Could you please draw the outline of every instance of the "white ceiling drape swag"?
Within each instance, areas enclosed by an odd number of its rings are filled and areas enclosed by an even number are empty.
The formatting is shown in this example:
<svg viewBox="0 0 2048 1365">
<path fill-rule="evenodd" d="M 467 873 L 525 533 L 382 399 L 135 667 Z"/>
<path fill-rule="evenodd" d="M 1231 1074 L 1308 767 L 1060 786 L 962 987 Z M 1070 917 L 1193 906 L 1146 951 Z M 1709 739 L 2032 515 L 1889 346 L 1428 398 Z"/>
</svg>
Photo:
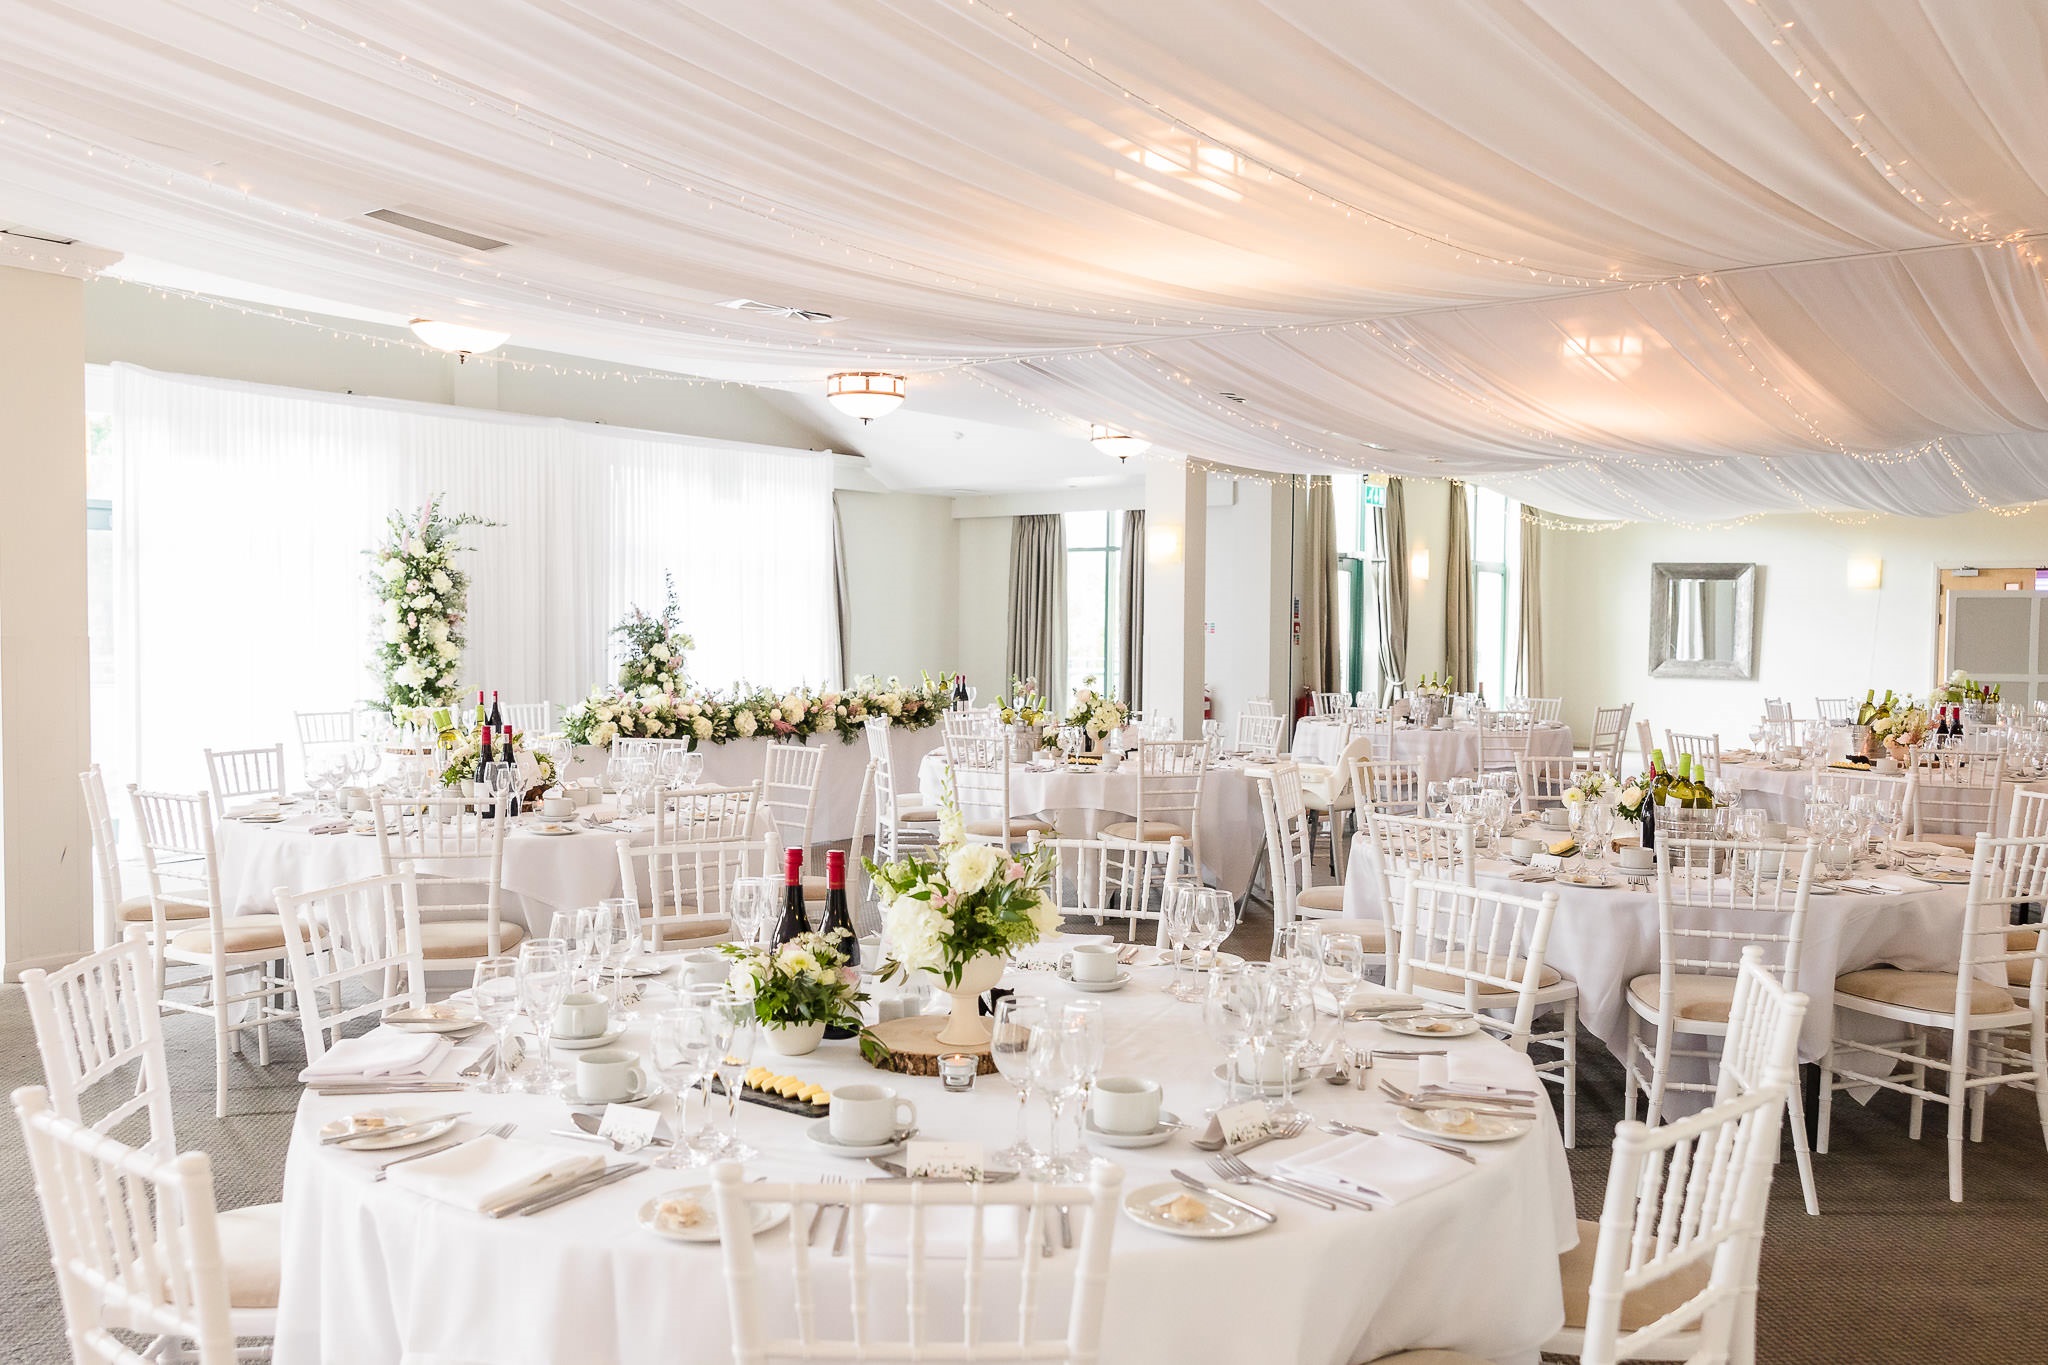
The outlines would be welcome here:
<svg viewBox="0 0 2048 1365">
<path fill-rule="evenodd" d="M 823 682 L 832 672 L 831 462 L 808 453 L 729 446 L 481 412 L 182 378 L 115 366 L 110 404 L 121 475 L 114 513 L 117 721 L 95 750 L 124 780 L 183 787 L 200 780 L 199 749 L 267 743 L 294 735 L 291 712 L 343 708 L 375 694 L 367 551 L 382 540 L 384 514 L 445 493 L 444 507 L 501 523 L 463 532 L 470 579 L 466 684 L 499 690 L 506 701 L 573 701 L 617 672 L 607 632 L 630 603 L 659 608 L 665 571 L 673 572 L 685 627 L 698 642 L 688 666 L 694 679 L 715 686 L 743 677 L 773 686 Z"/>
<path fill-rule="evenodd" d="M 1714 520 L 1775 510 L 1954 512 L 2048 496 L 2048 312 L 2033 235 L 2048 230 L 2047 9 L 2037 4 L 1894 0 L 1638 0 L 1625 8 L 1534 0 L 1342 6 L 1312 0 L 846 4 L 503 0 L 487 9 L 309 0 L 133 6 L 65 0 L 0 0 L 0 166 L 14 219 L 217 276 L 384 313 L 493 321 L 539 348 L 636 358 L 693 373 L 801 385 L 869 362 L 913 373 L 913 405 L 952 375 L 1071 421 L 1109 423 L 1172 450 L 1280 473 L 1343 467 L 1473 478 L 1542 508 L 1580 516 Z M 465 255 L 363 215 L 392 208 L 507 243 Z M 718 306 L 739 296 L 824 311 L 830 326 Z"/>
</svg>

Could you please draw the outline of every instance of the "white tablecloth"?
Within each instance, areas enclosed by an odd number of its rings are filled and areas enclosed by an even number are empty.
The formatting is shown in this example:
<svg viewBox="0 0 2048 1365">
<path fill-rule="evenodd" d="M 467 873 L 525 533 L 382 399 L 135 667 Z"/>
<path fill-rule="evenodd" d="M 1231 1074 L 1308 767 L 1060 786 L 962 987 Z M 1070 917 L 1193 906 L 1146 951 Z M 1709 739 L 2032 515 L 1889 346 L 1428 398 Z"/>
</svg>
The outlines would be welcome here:
<svg viewBox="0 0 2048 1365">
<path fill-rule="evenodd" d="M 1011 773 L 1012 816 L 1041 815 L 1051 820 L 1062 837 L 1092 837 L 1107 825 L 1136 817 L 1139 782 L 1134 761 L 1112 773 L 1058 766 L 1048 771 L 1015 766 Z M 1265 835 L 1262 810 L 1252 768 L 1227 759 L 1205 775 L 1199 819 L 1205 878 L 1241 897 L 1248 891 Z M 937 803 L 943 785 L 943 753 L 934 752 L 926 755 L 918 770 L 921 798 L 928 803 Z"/>
<path fill-rule="evenodd" d="M 1802 764 L 1774 766 L 1763 762 L 1733 762 L 1723 760 L 1717 793 L 1731 797 L 1739 794 L 1741 805 L 1765 810 L 1771 820 L 1797 825 L 1807 819 L 1807 803 L 1813 784 L 1813 771 Z M 1991 833 L 2003 833 L 2014 793 L 2018 790 L 2048 790 L 2048 782 L 2009 781 L 2001 787 Z M 1921 833 L 1955 833 L 1954 829 L 1927 823 Z M 1903 789 L 1904 773 L 1888 778 Z"/>
<path fill-rule="evenodd" d="M 317 1148 L 317 1125 L 368 1104 L 367 1100 L 303 1097 L 286 1169 L 282 1300 L 275 1358 L 282 1365 L 711 1365 L 731 1358 L 719 1248 L 662 1241 L 633 1225 L 634 1210 L 652 1196 L 702 1174 L 650 1170 L 545 1214 L 496 1222 L 369 1179 L 372 1157 Z M 1279 1213 L 1277 1225 L 1235 1241 L 1180 1240 L 1119 1220 L 1110 1271 L 1101 1359 L 1127 1365 L 1230 1361 L 1343 1365 L 1422 1345 L 1454 1348 L 1497 1361 L 1529 1362 L 1563 1321 L 1556 1255 L 1576 1241 L 1569 1173 L 1548 1104 L 1535 1132 L 1515 1142 L 1473 1148 L 1481 1164 L 1447 1186 L 1378 1212 L 1326 1212 L 1284 1198 L 1248 1196 Z M 1159 1078 L 1168 1110 L 1196 1120 L 1221 1095 L 1197 1008 L 1164 996 L 1165 968 L 1142 968 L 1124 992 L 1102 996 L 1108 1030 L 1106 1072 Z M 1007 1145 L 1015 1119 L 1015 1091 L 998 1077 L 980 1077 L 971 1095 L 946 1095 L 934 1078 L 885 1077 L 916 1104 L 925 1136 Z M 809 1121 L 743 1103 L 741 1136 L 764 1152 L 747 1170 L 772 1179 L 864 1178 L 873 1168 L 824 1154 L 802 1135 Z M 478 1125 L 516 1119 L 521 1138 L 584 1146 L 546 1135 L 568 1121 L 559 1101 L 470 1093 L 417 1098 L 467 1110 Z M 1126 1190 L 1168 1178 L 1168 1167 L 1208 1170 L 1182 1135 L 1155 1149 L 1097 1152 L 1124 1167 Z M 756 1058 L 827 1087 L 876 1076 L 846 1043 L 829 1043 L 809 1058 Z M 1394 1130 L 1393 1110 L 1374 1093 L 1315 1084 L 1304 1101 L 1315 1112 Z M 767 1286 L 787 1284 L 787 1229 L 763 1235 L 758 1244 Z M 987 1300 L 1014 1299 L 1015 1260 L 988 1262 Z M 1011 972 L 1009 982 L 1025 992 L 1072 999 L 1071 989 L 1044 975 Z M 1064 1301 L 1072 1255 L 1041 1263 L 1045 1295 Z M 1257 1152 L 1256 1164 L 1274 1163 L 1325 1139 L 1316 1132 Z M 825 1285 L 833 1282 L 828 1236 L 814 1251 Z M 1397 1083 L 1414 1080 L 1414 1063 L 1380 1063 Z M 1450 1040 L 1458 1050 L 1502 1049 L 1497 1041 Z M 625 1045 L 644 1050 L 644 1033 L 632 1032 Z"/>
<path fill-rule="evenodd" d="M 1826 1050 L 1832 1018 L 1833 981 L 1838 975 L 1883 963 L 1911 970 L 1955 971 L 1960 946 L 1966 887 L 1929 885 L 1899 874 L 1875 874 L 1896 894 L 1875 896 L 1842 893 L 1810 895 L 1798 988 L 1816 1002 L 1805 1017 L 1801 1040 L 1801 1060 L 1817 1061 Z M 1481 887 L 1531 896 L 1553 889 L 1559 893 L 1559 909 L 1552 926 L 1546 962 L 1577 983 L 1581 1021 L 1619 1057 L 1625 1056 L 1628 1017 L 1627 988 L 1631 978 L 1659 971 L 1658 918 L 1653 884 L 1625 882 L 1608 890 L 1556 882 L 1532 884 L 1513 881 L 1514 863 L 1482 858 L 1477 875 Z M 1380 917 L 1380 899 L 1365 836 L 1354 838 L 1345 885 L 1346 914 L 1367 918 Z M 1720 911 L 1708 928 L 1738 930 L 1751 912 Z"/>
<path fill-rule="evenodd" d="M 1392 760 L 1425 762 L 1432 780 L 1474 775 L 1478 771 L 1480 740 L 1478 729 L 1467 726 L 1432 731 L 1397 723 L 1392 730 Z M 1330 766 L 1340 757 L 1341 724 L 1335 721 L 1311 718 L 1297 722 L 1290 753 L 1299 762 Z M 1571 727 L 1558 722 L 1535 725 L 1529 748 L 1530 756 L 1569 755 L 1573 748 Z"/>
</svg>

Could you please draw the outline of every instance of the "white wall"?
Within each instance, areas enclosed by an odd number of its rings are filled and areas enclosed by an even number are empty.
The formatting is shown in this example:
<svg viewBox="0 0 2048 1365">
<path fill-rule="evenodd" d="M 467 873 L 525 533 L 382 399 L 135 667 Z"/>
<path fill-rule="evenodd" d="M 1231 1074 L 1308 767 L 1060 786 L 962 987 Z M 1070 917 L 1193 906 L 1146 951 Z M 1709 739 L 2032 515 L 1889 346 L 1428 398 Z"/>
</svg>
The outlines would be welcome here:
<svg viewBox="0 0 2048 1365">
<path fill-rule="evenodd" d="M 1548 692 L 1565 697 L 1568 720 L 1584 734 L 1598 705 L 1634 701 L 1637 718 L 1650 720 L 1660 743 L 1665 729 L 1718 731 L 1726 742 L 1745 739 L 1765 697 L 1784 697 L 1801 718 L 1813 715 L 1815 696 L 1860 695 L 1869 688 L 1923 693 L 1935 680 L 1938 570 L 1945 567 L 2036 565 L 2048 559 L 2048 514 L 1999 517 L 1988 512 L 1936 519 L 1886 517 L 1851 527 L 1812 516 L 1774 516 L 1731 530 L 1692 531 L 1642 524 L 1610 532 L 1545 531 L 1543 544 L 1545 676 Z M 1757 675 L 1754 681 L 1659 680 L 1648 677 L 1649 566 L 1658 562 L 1753 562 L 1759 565 Z M 1883 558 L 1882 588 L 1857 591 L 1846 587 L 1847 561 L 1868 554 Z"/>
<path fill-rule="evenodd" d="M 919 670 L 939 671 L 960 667 L 959 538 L 949 499 L 897 494 L 874 494 L 841 490 L 836 496 L 841 518 L 851 610 L 847 660 L 853 675 L 916 677 Z"/>
<path fill-rule="evenodd" d="M 1235 484 L 1235 502 L 1220 506 L 1212 496 L 1207 522 L 1206 602 L 1207 606 L 1206 677 L 1214 715 L 1230 726 L 1249 698 L 1270 696 L 1284 712 L 1289 694 L 1291 528 L 1288 489 L 1256 480 L 1212 481 Z"/>
<path fill-rule="evenodd" d="M 956 593 L 958 624 L 956 667 L 965 672 L 979 694 L 987 697 L 1007 685 L 1008 588 L 1012 518 L 1005 516 L 957 519 L 958 548 Z"/>
</svg>

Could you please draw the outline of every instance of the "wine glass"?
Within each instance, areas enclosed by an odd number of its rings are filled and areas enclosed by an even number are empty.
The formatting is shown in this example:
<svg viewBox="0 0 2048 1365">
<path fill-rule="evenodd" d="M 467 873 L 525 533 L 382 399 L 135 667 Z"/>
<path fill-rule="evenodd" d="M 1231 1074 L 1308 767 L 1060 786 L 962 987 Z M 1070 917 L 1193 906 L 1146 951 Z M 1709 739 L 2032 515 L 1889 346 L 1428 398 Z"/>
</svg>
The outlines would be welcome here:
<svg viewBox="0 0 2048 1365">
<path fill-rule="evenodd" d="M 1046 1179 L 1077 1179 L 1071 1172 L 1078 1163 L 1070 1160 L 1064 1152 L 1062 1138 L 1067 1110 L 1083 1088 L 1087 1051 L 1082 1025 L 1061 1015 L 1049 1018 L 1033 1031 L 1027 1052 L 1031 1068 L 1033 1086 L 1047 1097 L 1051 1111 L 1050 1141 L 1041 1169 Z"/>
<path fill-rule="evenodd" d="M 1318 944 L 1323 980 L 1332 995 L 1338 1017 L 1337 1032 L 1340 1055 L 1349 1066 L 1351 1058 L 1347 1035 L 1355 990 L 1366 980 L 1367 960 L 1362 937 L 1355 934 L 1329 933 L 1318 936 Z"/>
<path fill-rule="evenodd" d="M 1281 1120 L 1291 1119 L 1303 1113 L 1293 1100 L 1294 1080 L 1314 1042 L 1318 1019 L 1311 985 L 1287 973 L 1277 971 L 1272 974 L 1267 1014 L 1270 1021 L 1270 1045 L 1279 1052 L 1282 1066 L 1281 1099 L 1270 1107 L 1272 1115 Z"/>
<path fill-rule="evenodd" d="M 758 1017 L 752 1000 L 741 1001 L 723 993 L 720 986 L 721 994 L 706 1006 L 715 1020 L 713 1069 L 725 1092 L 725 1109 L 714 1144 L 707 1147 L 720 1160 L 746 1161 L 758 1155 L 757 1151 L 740 1140 L 737 1134 L 737 1107 L 742 1078 L 750 1068 L 759 1033 Z"/>
<path fill-rule="evenodd" d="M 1190 891 L 1194 899 L 1193 923 L 1195 936 L 1202 950 L 1201 963 L 1214 967 L 1221 944 L 1228 939 L 1236 924 L 1236 905 L 1229 892 L 1220 888 L 1197 886 Z"/>
<path fill-rule="evenodd" d="M 520 768 L 516 761 L 511 762 L 501 761 L 489 765 L 488 784 L 494 798 L 496 812 L 500 818 L 509 818 L 512 813 L 512 799 L 523 790 Z"/>
<path fill-rule="evenodd" d="M 730 920 L 737 942 L 750 945 L 762 944 L 772 923 L 776 908 L 777 883 L 771 878 L 744 876 L 735 880 L 730 900 Z"/>
<path fill-rule="evenodd" d="M 681 1004 L 658 1015 L 650 1036 L 652 1066 L 665 1087 L 675 1096 L 676 1109 L 672 1147 L 653 1163 L 662 1168 L 679 1168 L 706 1164 L 712 1157 L 700 1150 L 700 1130 L 708 1120 L 709 1099 L 706 1095 L 698 1128 L 689 1127 L 689 1091 L 700 1087 L 711 1072 L 717 1059 L 718 1023 L 706 1001 L 687 998 Z"/>
<path fill-rule="evenodd" d="M 1098 1000 L 1067 1001 L 1060 1009 L 1059 1026 L 1069 1032 L 1069 1041 L 1076 1050 L 1076 1064 L 1080 1072 L 1079 1105 L 1074 1121 L 1074 1151 L 1082 1151 L 1084 1121 L 1093 1086 L 1105 1058 L 1106 1036 L 1102 1002 Z M 1065 1176 L 1055 1174 L 1054 1178 L 1086 1178 L 1086 1157 L 1076 1159 Z"/>
<path fill-rule="evenodd" d="M 472 998 L 479 1017 L 493 1034 L 492 1069 L 476 1088 L 488 1093 L 504 1093 L 510 1089 L 509 1070 L 505 1062 L 509 1028 L 519 1011 L 521 999 L 518 958 L 511 956 L 494 956 L 480 960 L 473 971 Z"/>
<path fill-rule="evenodd" d="M 661 786 L 670 790 L 680 789 L 685 751 L 675 746 L 665 746 L 658 755 L 657 766 Z"/>
<path fill-rule="evenodd" d="M 608 941 L 607 912 L 600 906 L 579 908 L 575 913 L 575 957 L 579 976 L 593 991 L 601 988 Z"/>
<path fill-rule="evenodd" d="M 1192 966 L 1192 943 L 1195 937 L 1195 886 L 1177 886 L 1163 898 L 1162 910 L 1165 934 L 1172 950 L 1172 976 L 1167 993 L 1174 999 L 1184 1002 L 1200 999 L 1200 975 L 1190 972 L 1190 982 L 1183 984 L 1183 969 Z"/>
<path fill-rule="evenodd" d="M 1212 1038 L 1224 1051 L 1224 1075 L 1227 1102 L 1235 1101 L 1239 1074 L 1239 1057 L 1250 1040 L 1251 1013 L 1244 997 L 1245 964 L 1229 964 L 1217 963 L 1210 972 L 1204 999 L 1204 1021 Z"/>
<path fill-rule="evenodd" d="M 998 999 L 991 1028 L 991 1054 L 998 1072 L 1018 1089 L 1018 1103 L 1015 1141 L 998 1155 L 1013 1160 L 1022 1171 L 1035 1171 L 1041 1155 L 1027 1138 L 1028 1104 L 1035 1087 L 1030 1051 L 1034 1037 L 1046 1025 L 1046 1004 L 1041 998 L 1013 995 Z"/>
<path fill-rule="evenodd" d="M 681 786 L 686 789 L 694 788 L 702 783 L 705 761 L 705 756 L 698 751 L 680 751 L 680 764 L 679 781 Z"/>
<path fill-rule="evenodd" d="M 637 1005 L 623 1005 L 624 970 L 633 960 L 640 943 L 640 926 L 637 901 L 630 896 L 601 899 L 596 912 L 601 918 L 600 940 L 602 961 L 611 993 L 610 1005 L 621 1020 L 640 1017 Z"/>
<path fill-rule="evenodd" d="M 552 1056 L 552 1037 L 555 1015 L 569 989 L 571 970 L 569 945 L 559 938 L 529 940 L 520 945 L 517 974 L 521 1004 L 539 1039 L 536 1073 L 526 1088 L 533 1093 L 558 1093 L 563 1083 Z"/>
</svg>

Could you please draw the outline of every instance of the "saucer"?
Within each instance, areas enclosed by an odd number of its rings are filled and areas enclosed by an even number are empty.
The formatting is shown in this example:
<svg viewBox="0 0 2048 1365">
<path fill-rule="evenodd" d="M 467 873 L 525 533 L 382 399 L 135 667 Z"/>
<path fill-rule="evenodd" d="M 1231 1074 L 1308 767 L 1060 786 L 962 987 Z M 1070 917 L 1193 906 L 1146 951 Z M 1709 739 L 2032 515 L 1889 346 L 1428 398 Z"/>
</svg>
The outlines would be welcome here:
<svg viewBox="0 0 2048 1365">
<path fill-rule="evenodd" d="M 1499 1142 L 1518 1138 L 1535 1126 L 1534 1118 L 1503 1118 L 1477 1114 L 1468 1115 L 1471 1128 L 1462 1130 L 1445 1126 L 1450 1109 L 1430 1109 L 1420 1113 L 1403 1112 L 1400 1122 L 1408 1129 L 1434 1137 L 1466 1142 Z"/>
<path fill-rule="evenodd" d="M 450 1117 L 387 1137 L 377 1129 L 364 1129 L 358 1137 L 348 1138 L 334 1145 L 351 1151 L 380 1151 L 419 1145 L 440 1137 L 454 1128 L 460 1121 L 459 1117 Z M 387 1125 L 393 1128 L 429 1115 L 433 1111 L 423 1108 L 378 1108 L 361 1112 L 382 1116 L 391 1122 Z M 349 1120 L 334 1120 L 322 1126 L 319 1134 L 323 1137 L 337 1136 L 349 1130 Z"/>
<path fill-rule="evenodd" d="M 615 1100 L 587 1099 L 573 1091 L 562 1097 L 571 1108 L 592 1109 L 602 1109 L 611 1103 L 634 1107 L 641 1107 L 651 1102 L 664 1092 L 650 1080 L 647 1088 L 636 1094 Z"/>
<path fill-rule="evenodd" d="M 476 1028 L 482 1021 L 475 1013 L 460 1014 L 454 1017 L 439 1017 L 430 1013 L 431 1007 L 401 1009 L 384 1017 L 381 1022 L 387 1026 L 410 1033 L 451 1034 Z"/>
<path fill-rule="evenodd" d="M 1057 970 L 1058 978 L 1078 990 L 1095 993 L 1113 992 L 1120 989 L 1131 980 L 1132 974 L 1129 970 L 1120 970 L 1115 978 L 1109 981 L 1077 981 L 1071 974 L 1070 968 L 1063 964 Z"/>
<path fill-rule="evenodd" d="M 1442 1027 L 1421 1027 L 1407 1020 L 1380 1019 L 1375 1022 L 1391 1032 L 1414 1038 L 1451 1038 L 1468 1036 L 1478 1032 L 1481 1027 L 1476 1017 L 1469 1016 L 1451 1019 L 1435 1016 L 1442 1021 Z"/>
<path fill-rule="evenodd" d="M 575 825 L 561 822 L 548 822 L 530 826 L 528 832 L 538 835 L 556 837 L 578 834 L 579 830 Z"/>
<path fill-rule="evenodd" d="M 1085 1119 L 1085 1135 L 1107 1147 L 1125 1149 L 1144 1148 L 1162 1144 L 1183 1126 L 1174 1114 L 1161 1110 L 1159 1125 L 1149 1132 L 1141 1134 L 1113 1133 L 1096 1127 L 1091 1116 Z"/>
<path fill-rule="evenodd" d="M 589 1050 L 605 1046 L 621 1037 L 625 1031 L 624 1026 L 615 1026 L 596 1036 L 585 1038 L 571 1038 L 555 1037 L 550 1040 L 555 1048 L 572 1051 Z"/>
<path fill-rule="evenodd" d="M 839 1156 L 855 1159 L 862 1159 L 889 1155 L 899 1150 L 907 1140 L 919 1132 L 915 1127 L 899 1129 L 893 1138 L 877 1144 L 848 1144 L 831 1137 L 829 1118 L 817 1120 L 806 1128 L 805 1134 L 814 1143 Z"/>
<path fill-rule="evenodd" d="M 1263 1093 L 1264 1087 L 1288 1084 L 1285 1078 L 1278 1078 L 1268 1081 L 1262 1082 L 1251 1076 L 1241 1074 L 1236 1078 L 1238 1084 L 1258 1087 Z M 1307 1067 L 1297 1067 L 1292 1082 L 1293 1087 L 1298 1088 L 1310 1079 L 1311 1073 Z M 1231 1083 L 1226 1071 L 1227 1063 L 1220 1063 L 1211 1070 L 1214 1078 L 1227 1084 Z"/>
<path fill-rule="evenodd" d="M 709 1183 L 703 1183 L 667 1191 L 645 1202 L 637 1211 L 636 1221 L 643 1229 L 666 1239 L 687 1242 L 716 1242 L 722 1239 L 715 1203 L 711 1200 Z M 661 1202 L 678 1196 L 689 1196 L 697 1201 L 705 1216 L 701 1222 L 689 1228 L 670 1226 L 659 1217 L 658 1209 Z M 790 1216 L 790 1204 L 762 1204 L 750 1205 L 753 1234 L 758 1234 L 778 1226 Z"/>
</svg>

